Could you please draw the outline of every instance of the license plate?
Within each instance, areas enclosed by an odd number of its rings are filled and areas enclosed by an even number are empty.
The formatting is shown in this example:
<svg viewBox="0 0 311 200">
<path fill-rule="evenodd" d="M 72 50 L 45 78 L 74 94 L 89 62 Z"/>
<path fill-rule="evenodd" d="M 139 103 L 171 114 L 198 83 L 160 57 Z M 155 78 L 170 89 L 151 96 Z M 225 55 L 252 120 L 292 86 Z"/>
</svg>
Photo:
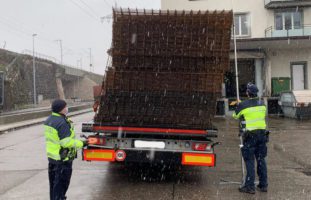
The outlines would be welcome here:
<svg viewBox="0 0 311 200">
<path fill-rule="evenodd" d="M 165 142 L 157 141 L 149 141 L 135 140 L 134 143 L 134 147 L 137 148 L 153 148 L 164 149 L 165 147 Z"/>
</svg>

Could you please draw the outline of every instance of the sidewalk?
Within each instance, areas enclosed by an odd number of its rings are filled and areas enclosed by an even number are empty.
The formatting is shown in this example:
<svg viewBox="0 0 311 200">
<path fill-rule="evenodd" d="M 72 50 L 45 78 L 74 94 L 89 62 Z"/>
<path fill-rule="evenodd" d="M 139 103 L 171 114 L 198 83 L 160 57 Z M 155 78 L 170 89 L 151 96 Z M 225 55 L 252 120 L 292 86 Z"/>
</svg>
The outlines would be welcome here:
<svg viewBox="0 0 311 200">
<path fill-rule="evenodd" d="M 42 117 L 40 118 L 29 120 L 13 123 L 8 124 L 0 126 L 0 134 L 6 133 L 14 130 L 19 129 L 30 126 L 43 123 L 46 119 L 48 117 Z M 70 112 L 68 116 L 70 117 L 73 116 L 89 112 L 91 112 L 94 110 L 91 108 L 87 109 L 85 109 L 77 111 L 71 112 Z"/>
</svg>

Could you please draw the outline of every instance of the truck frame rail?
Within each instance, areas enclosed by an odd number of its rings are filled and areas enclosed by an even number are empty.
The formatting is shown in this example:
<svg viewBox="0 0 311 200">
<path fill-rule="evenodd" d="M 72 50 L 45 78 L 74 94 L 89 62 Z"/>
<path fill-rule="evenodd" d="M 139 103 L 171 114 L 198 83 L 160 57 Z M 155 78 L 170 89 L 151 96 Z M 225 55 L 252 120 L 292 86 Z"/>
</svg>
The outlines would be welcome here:
<svg viewBox="0 0 311 200">
<path fill-rule="evenodd" d="M 194 129 L 168 128 L 146 127 L 136 127 L 120 126 L 102 125 L 90 123 L 83 123 L 82 126 L 82 132 L 89 132 L 106 133 L 117 134 L 121 132 L 123 134 L 135 134 L 156 135 L 162 135 L 164 134 L 168 136 L 172 136 L 177 135 L 181 136 L 202 137 L 217 137 L 217 129 L 203 130 L 198 129 Z"/>
</svg>

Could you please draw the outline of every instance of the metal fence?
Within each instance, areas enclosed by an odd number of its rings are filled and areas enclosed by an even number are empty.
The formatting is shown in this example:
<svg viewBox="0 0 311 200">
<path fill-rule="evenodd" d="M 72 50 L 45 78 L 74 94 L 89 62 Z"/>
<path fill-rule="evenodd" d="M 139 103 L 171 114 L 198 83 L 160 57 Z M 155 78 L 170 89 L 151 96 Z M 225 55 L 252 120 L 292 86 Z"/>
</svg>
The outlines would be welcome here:
<svg viewBox="0 0 311 200">
<path fill-rule="evenodd" d="M 305 36 L 311 36 L 311 25 L 307 24 L 297 27 L 293 27 L 292 29 L 286 29 L 278 30 L 276 29 L 272 26 L 268 27 L 265 31 L 265 37 L 288 37 Z"/>
</svg>

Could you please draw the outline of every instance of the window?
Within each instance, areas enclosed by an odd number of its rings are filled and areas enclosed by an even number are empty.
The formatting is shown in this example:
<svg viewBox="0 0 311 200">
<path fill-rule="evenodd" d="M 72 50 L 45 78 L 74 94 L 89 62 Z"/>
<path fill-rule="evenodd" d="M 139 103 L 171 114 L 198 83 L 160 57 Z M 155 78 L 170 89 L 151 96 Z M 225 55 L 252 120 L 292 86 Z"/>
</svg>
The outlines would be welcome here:
<svg viewBox="0 0 311 200">
<path fill-rule="evenodd" d="M 275 15 L 275 29 L 278 30 L 286 30 L 297 29 L 301 29 L 302 25 L 302 12 L 300 11 L 283 11 L 281 12 L 276 12 Z"/>
<path fill-rule="evenodd" d="M 245 13 L 243 14 L 235 14 L 234 17 L 235 32 L 236 36 L 249 36 L 250 34 L 249 15 Z"/>
</svg>

